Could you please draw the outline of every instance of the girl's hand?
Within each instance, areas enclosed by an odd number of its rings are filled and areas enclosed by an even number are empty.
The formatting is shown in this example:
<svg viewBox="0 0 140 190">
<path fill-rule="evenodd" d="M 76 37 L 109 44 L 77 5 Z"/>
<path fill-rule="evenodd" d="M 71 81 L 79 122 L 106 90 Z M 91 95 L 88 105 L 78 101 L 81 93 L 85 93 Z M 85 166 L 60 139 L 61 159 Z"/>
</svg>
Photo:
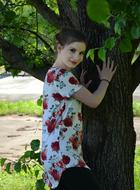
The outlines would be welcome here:
<svg viewBox="0 0 140 190">
<path fill-rule="evenodd" d="M 80 77 L 80 83 L 87 88 L 88 88 L 92 81 L 93 80 L 89 80 L 86 84 L 85 82 L 85 78 L 84 80 L 85 74 L 88 72 L 83 70 L 82 71 Z"/>
<path fill-rule="evenodd" d="M 100 67 L 98 65 L 96 66 L 99 74 L 100 80 L 104 79 L 110 82 L 113 76 L 116 71 L 117 66 L 114 67 L 114 62 L 110 63 L 110 59 L 108 59 L 108 61 L 103 63 L 103 66 L 101 70 Z"/>
</svg>

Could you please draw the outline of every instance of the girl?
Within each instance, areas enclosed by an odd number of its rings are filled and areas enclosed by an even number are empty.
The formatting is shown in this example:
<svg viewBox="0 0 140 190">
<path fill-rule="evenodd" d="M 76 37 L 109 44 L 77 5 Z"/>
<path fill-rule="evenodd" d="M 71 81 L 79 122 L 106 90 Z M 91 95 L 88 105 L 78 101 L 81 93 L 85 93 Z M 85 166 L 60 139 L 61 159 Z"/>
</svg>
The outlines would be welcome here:
<svg viewBox="0 0 140 190">
<path fill-rule="evenodd" d="M 69 29 L 65 29 L 56 35 L 57 47 L 57 57 L 52 67 L 48 71 L 46 75 L 44 84 L 43 93 L 43 111 L 42 145 L 41 159 L 45 170 L 44 179 L 45 183 L 52 189 L 59 190 L 99 190 L 98 184 L 97 184 L 94 176 L 90 169 L 86 164 L 83 158 L 81 145 L 82 143 L 82 124 L 81 103 L 83 103 L 90 107 L 95 108 L 100 104 L 104 97 L 108 86 L 115 72 L 116 68 L 114 69 L 114 64 L 106 63 L 103 64 L 103 68 L 101 69 L 97 66 L 101 82 L 97 90 L 92 94 L 90 91 L 80 84 L 76 77 L 72 74 L 71 70 L 73 69 L 81 63 L 83 59 L 84 53 L 86 49 L 86 40 L 84 36 L 78 31 Z"/>
</svg>

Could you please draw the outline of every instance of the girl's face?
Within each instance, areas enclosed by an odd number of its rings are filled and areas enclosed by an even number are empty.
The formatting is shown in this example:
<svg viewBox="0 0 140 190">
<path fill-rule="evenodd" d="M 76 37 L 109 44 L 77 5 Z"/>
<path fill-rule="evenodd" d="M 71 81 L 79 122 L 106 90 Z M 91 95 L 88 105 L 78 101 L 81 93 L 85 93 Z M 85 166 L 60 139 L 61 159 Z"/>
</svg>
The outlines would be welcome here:
<svg viewBox="0 0 140 190">
<path fill-rule="evenodd" d="M 64 46 L 58 45 L 58 55 L 59 59 L 61 62 L 61 63 L 66 70 L 70 70 L 74 68 L 78 65 L 83 61 L 84 53 L 86 49 L 86 44 L 83 42 L 73 42 L 69 44 Z"/>
</svg>

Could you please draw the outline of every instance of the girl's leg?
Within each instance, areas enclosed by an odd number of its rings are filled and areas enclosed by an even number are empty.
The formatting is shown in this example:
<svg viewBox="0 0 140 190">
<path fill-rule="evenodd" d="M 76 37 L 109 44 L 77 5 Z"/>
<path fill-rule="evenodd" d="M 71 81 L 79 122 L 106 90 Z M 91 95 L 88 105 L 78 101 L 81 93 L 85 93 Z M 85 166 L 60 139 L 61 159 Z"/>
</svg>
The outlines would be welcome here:
<svg viewBox="0 0 140 190">
<path fill-rule="evenodd" d="M 55 190 L 100 190 L 100 189 L 98 185 L 97 181 L 90 170 L 86 168 L 74 167 L 73 168 L 69 168 L 64 171 L 61 178 L 60 182 L 58 186 Z"/>
</svg>

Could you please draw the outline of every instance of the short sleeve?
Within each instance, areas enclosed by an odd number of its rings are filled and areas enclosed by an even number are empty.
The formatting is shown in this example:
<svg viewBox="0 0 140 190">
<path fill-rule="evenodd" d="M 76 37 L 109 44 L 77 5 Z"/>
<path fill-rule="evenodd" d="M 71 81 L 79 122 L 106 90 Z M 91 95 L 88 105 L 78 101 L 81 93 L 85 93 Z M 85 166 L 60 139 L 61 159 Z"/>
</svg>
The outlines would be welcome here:
<svg viewBox="0 0 140 190">
<path fill-rule="evenodd" d="M 69 98 L 70 97 L 82 87 L 82 86 L 79 82 L 78 80 L 71 72 L 67 71 L 65 72 L 56 79 L 54 83 L 56 90 L 61 96 Z"/>
</svg>

